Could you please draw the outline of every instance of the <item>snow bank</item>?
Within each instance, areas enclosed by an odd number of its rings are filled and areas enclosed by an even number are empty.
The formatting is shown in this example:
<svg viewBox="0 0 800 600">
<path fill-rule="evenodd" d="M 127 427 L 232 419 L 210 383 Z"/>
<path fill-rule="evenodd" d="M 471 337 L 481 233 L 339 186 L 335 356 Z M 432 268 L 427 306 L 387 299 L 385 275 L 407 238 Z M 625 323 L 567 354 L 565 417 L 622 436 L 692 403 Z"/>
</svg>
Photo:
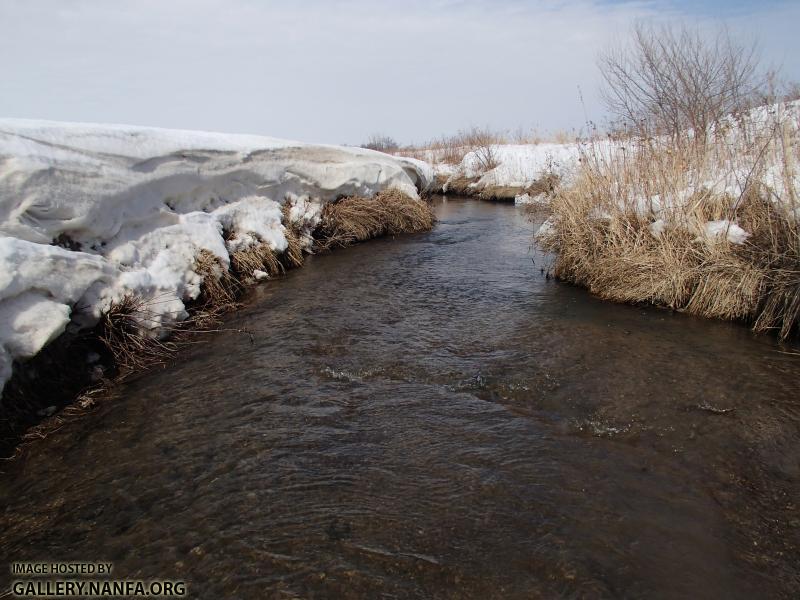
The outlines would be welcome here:
<svg viewBox="0 0 800 600">
<path fill-rule="evenodd" d="M 11 374 L 13 359 L 31 357 L 72 323 L 78 327 L 92 324 L 112 302 L 132 293 L 148 301 L 148 323 L 155 336 L 160 327 L 186 317 L 185 303 L 198 297 L 203 277 L 195 270 L 195 260 L 201 249 L 211 253 L 227 266 L 230 253 L 258 244 L 267 244 L 278 253 L 287 247 L 281 207 L 288 201 L 290 219 L 308 234 L 318 222 L 321 205 L 343 195 L 370 196 L 386 188 L 395 187 L 413 197 L 432 184 L 433 168 L 419 161 L 400 159 L 364 149 L 304 144 L 264 137 L 124 126 L 0 119 L 0 389 Z"/>
<path fill-rule="evenodd" d="M 617 153 L 625 150 L 630 141 L 625 144 L 608 139 L 565 143 L 513 144 L 497 144 L 490 147 L 490 154 L 498 166 L 488 170 L 483 169 L 481 158 L 487 157 L 486 149 L 466 153 L 460 164 L 455 165 L 437 162 L 437 151 L 430 150 L 426 153 L 434 165 L 432 174 L 448 182 L 460 178 L 477 179 L 468 189 L 477 194 L 488 188 L 497 187 L 519 188 L 521 197 L 525 189 L 546 175 L 556 175 L 562 185 L 570 183 L 578 172 L 584 155 L 602 162 L 612 161 Z M 743 132 L 768 132 L 778 121 L 788 125 L 787 135 L 795 136 L 800 125 L 800 101 L 756 107 L 743 115 L 727 117 L 712 133 L 718 141 L 733 148 L 742 143 Z M 706 190 L 713 193 L 725 193 L 737 199 L 742 193 L 743 186 L 751 177 L 751 157 L 741 156 L 740 165 L 734 164 L 728 169 L 696 174 L 699 179 L 679 192 L 688 198 L 697 190 Z M 761 179 L 777 200 L 786 196 L 787 187 L 800 188 L 800 169 L 794 173 L 791 181 L 787 181 L 783 165 L 773 163 L 760 175 Z M 659 202 L 658 196 L 642 202 Z M 524 198 L 518 204 L 527 202 Z"/>
<path fill-rule="evenodd" d="M 576 170 L 579 160 L 582 146 L 578 143 L 563 144 L 543 143 L 526 145 L 497 145 L 492 147 L 492 153 L 498 166 L 485 172 L 481 170 L 477 155 L 473 152 L 468 153 L 464 158 L 461 165 L 464 174 L 468 177 L 480 176 L 479 187 L 498 186 L 524 187 L 548 174 L 553 174 L 568 180 Z"/>
<path fill-rule="evenodd" d="M 582 154 L 591 146 L 585 142 L 575 142 L 563 144 L 550 143 L 530 144 L 504 144 L 492 145 L 490 152 L 497 166 L 487 171 L 482 165 L 481 157 L 486 157 L 487 151 L 468 152 L 458 166 L 440 163 L 434 165 L 434 175 L 448 182 L 461 178 L 476 179 L 471 188 L 476 194 L 491 188 L 517 188 L 521 194 L 533 184 L 546 176 L 557 176 L 561 182 L 569 182 L 577 172 Z M 604 141 L 591 143 L 592 148 L 602 148 L 607 152 L 612 142 Z"/>
</svg>

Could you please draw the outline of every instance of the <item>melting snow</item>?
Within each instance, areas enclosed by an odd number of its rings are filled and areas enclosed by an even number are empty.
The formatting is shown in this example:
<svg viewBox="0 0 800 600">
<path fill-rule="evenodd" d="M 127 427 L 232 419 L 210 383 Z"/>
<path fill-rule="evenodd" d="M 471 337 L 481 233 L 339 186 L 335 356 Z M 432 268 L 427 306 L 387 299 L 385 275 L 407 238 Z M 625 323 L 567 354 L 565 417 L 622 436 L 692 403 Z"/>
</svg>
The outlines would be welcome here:
<svg viewBox="0 0 800 600">
<path fill-rule="evenodd" d="M 211 253 L 227 266 L 231 252 L 263 243 L 280 252 L 287 247 L 281 207 L 290 202 L 289 218 L 308 235 L 318 221 L 322 204 L 343 195 L 370 195 L 393 186 L 412 196 L 432 183 L 433 171 L 428 164 L 362 149 L 305 144 L 264 137 L 124 126 L 0 119 L 0 388 L 10 375 L 13 359 L 30 357 L 64 331 L 69 322 L 90 326 L 112 302 L 132 293 L 149 302 L 148 326 L 156 335 L 159 327 L 186 317 L 185 302 L 197 298 L 203 278 L 195 271 L 195 260 L 201 249 Z"/>
</svg>

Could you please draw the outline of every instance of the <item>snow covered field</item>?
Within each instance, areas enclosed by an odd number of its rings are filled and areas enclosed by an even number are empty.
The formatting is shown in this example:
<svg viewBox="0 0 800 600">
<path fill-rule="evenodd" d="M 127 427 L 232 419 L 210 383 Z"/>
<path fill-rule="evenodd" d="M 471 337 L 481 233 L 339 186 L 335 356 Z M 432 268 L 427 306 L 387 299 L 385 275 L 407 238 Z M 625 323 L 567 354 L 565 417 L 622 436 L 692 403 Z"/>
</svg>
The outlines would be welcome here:
<svg viewBox="0 0 800 600">
<path fill-rule="evenodd" d="M 546 176 L 557 176 L 562 182 L 570 180 L 576 172 L 581 154 L 586 148 L 586 143 L 575 142 L 564 144 L 549 143 L 531 144 L 496 144 L 487 149 L 467 152 L 459 165 L 453 165 L 442 162 L 437 162 L 435 153 L 429 152 L 435 175 L 445 183 L 444 190 L 453 189 L 450 185 L 459 180 L 467 179 L 472 180 L 466 192 L 472 195 L 478 195 L 482 192 L 494 188 L 516 188 L 523 197 L 527 188 Z M 497 166 L 488 170 L 482 165 L 488 151 Z M 521 197 L 517 203 L 526 203 L 529 199 Z"/>
<path fill-rule="evenodd" d="M 764 160 L 757 171 L 753 171 L 754 156 L 742 148 L 748 143 L 758 151 L 765 151 L 750 138 L 770 138 L 776 123 L 786 123 L 790 137 L 796 136 L 800 120 L 800 100 L 789 103 L 757 107 L 743 116 L 726 118 L 719 126 L 717 145 L 726 149 L 727 155 L 708 162 L 704 169 L 685 170 L 680 187 L 676 187 L 668 197 L 651 196 L 640 190 L 625 189 L 618 197 L 621 206 L 633 201 L 650 210 L 656 206 L 655 217 L 662 210 L 683 202 L 702 189 L 714 194 L 725 193 L 734 198 L 740 197 L 744 188 L 756 176 L 772 191 L 774 200 L 787 199 L 792 183 L 786 180 L 783 161 Z M 602 139 L 593 141 L 584 140 L 561 144 L 553 143 L 525 144 L 497 144 L 466 153 L 462 161 L 457 165 L 438 162 L 436 152 L 428 151 L 435 175 L 445 182 L 445 192 L 450 183 L 465 178 L 473 181 L 468 186 L 469 193 L 476 195 L 495 187 L 519 188 L 516 204 L 540 203 L 542 198 L 537 199 L 534 193 L 527 193 L 527 188 L 547 175 L 557 176 L 562 186 L 573 184 L 584 161 L 607 164 L 624 159 L 624 152 L 631 153 L 634 143 Z M 489 152 L 498 166 L 487 170 L 481 164 Z M 800 174 L 792 173 L 794 189 L 800 188 Z M 636 199 L 625 197 L 631 190 L 637 195 Z M 734 236 L 738 241 L 742 236 Z"/>
<path fill-rule="evenodd" d="M 289 218 L 305 233 L 308 244 L 323 204 L 342 196 L 369 196 L 388 188 L 396 188 L 413 197 L 432 183 L 434 171 L 425 163 L 361 149 L 305 144 L 264 137 L 122 126 L 0 119 L 0 390 L 11 374 L 13 360 L 33 356 L 68 327 L 91 326 L 111 303 L 133 293 L 147 303 L 150 315 L 146 325 L 156 335 L 161 327 L 186 318 L 185 303 L 198 297 L 203 277 L 196 271 L 196 256 L 205 249 L 227 266 L 232 252 L 265 243 L 279 253 L 288 246 L 281 210 L 284 203 L 290 203 Z"/>
<path fill-rule="evenodd" d="M 548 143 L 519 145 L 498 145 L 493 147 L 492 152 L 498 166 L 485 172 L 480 171 L 478 158 L 474 152 L 467 154 L 461 164 L 461 171 L 468 177 L 480 177 L 477 187 L 501 186 L 524 187 L 546 174 L 553 174 L 567 179 L 574 174 L 580 156 L 582 145 L 576 142 L 565 144 Z"/>
</svg>

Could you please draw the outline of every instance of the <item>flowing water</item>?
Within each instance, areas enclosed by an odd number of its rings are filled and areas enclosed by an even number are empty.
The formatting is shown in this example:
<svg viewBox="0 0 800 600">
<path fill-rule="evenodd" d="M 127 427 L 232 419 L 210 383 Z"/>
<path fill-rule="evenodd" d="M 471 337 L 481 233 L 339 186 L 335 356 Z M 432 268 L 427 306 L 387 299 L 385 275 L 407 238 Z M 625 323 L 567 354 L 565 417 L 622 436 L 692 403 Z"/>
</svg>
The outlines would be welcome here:
<svg viewBox="0 0 800 600">
<path fill-rule="evenodd" d="M 105 560 L 115 563 L 115 578 L 184 580 L 195 598 L 529 598 L 544 597 L 705 598 L 792 597 L 800 592 L 800 485 L 800 358 L 768 337 L 756 337 L 744 327 L 651 309 L 609 304 L 542 274 L 548 260 L 530 247 L 532 226 L 519 208 L 464 200 L 436 201 L 440 223 L 429 233 L 375 241 L 310 259 L 306 267 L 253 290 L 242 310 L 225 321 L 226 330 L 207 336 L 167 366 L 125 384 L 97 410 L 29 447 L 23 459 L 0 466 L 0 557 L 6 560 Z M 12 576 L 4 569 L 0 579 L 5 589 Z"/>
</svg>

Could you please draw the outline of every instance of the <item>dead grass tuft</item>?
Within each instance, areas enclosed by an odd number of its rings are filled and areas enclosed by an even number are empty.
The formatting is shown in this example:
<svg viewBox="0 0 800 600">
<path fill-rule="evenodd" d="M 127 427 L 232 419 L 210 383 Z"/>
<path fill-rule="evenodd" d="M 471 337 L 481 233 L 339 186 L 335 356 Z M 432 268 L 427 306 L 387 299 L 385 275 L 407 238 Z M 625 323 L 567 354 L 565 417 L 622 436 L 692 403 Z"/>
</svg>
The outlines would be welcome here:
<svg viewBox="0 0 800 600">
<path fill-rule="evenodd" d="M 195 268 L 196 272 L 202 276 L 203 280 L 200 297 L 198 301 L 200 306 L 217 308 L 227 306 L 234 306 L 242 288 L 241 284 L 216 255 L 204 249 L 197 255 Z"/>
<path fill-rule="evenodd" d="M 385 235 L 393 235 L 431 230 L 435 221 L 432 209 L 426 202 L 412 198 L 396 189 L 391 189 L 379 193 L 372 198 L 356 197 L 344 198 L 326 205 L 323 210 L 320 223 L 315 234 L 319 246 L 324 249 L 338 246 L 343 247 L 358 242 Z"/>
<path fill-rule="evenodd" d="M 480 177 L 467 177 L 463 175 L 457 175 L 447 180 L 446 185 L 446 189 L 443 190 L 444 193 L 449 194 L 463 196 L 470 196 L 475 194 L 478 189 L 475 185 L 480 179 Z"/>
<path fill-rule="evenodd" d="M 131 373 L 141 371 L 154 366 L 165 364 L 178 348 L 177 341 L 169 339 L 166 331 L 158 335 L 146 327 L 153 319 L 145 301 L 133 295 L 129 295 L 113 303 L 102 317 L 98 326 L 100 339 L 107 348 L 113 357 L 118 376 L 125 376 Z M 177 324 L 172 333 L 178 330 Z"/>
<path fill-rule="evenodd" d="M 503 201 L 512 202 L 515 200 L 516 196 L 524 192 L 524 188 L 517 186 L 500 186 L 493 185 L 482 188 L 477 196 L 482 200 L 495 201 Z"/>
<path fill-rule="evenodd" d="M 554 195 L 560 183 L 561 179 L 557 174 L 551 173 L 546 173 L 529 185 L 524 191 L 532 197 L 541 195 L 550 196 Z"/>
<path fill-rule="evenodd" d="M 303 251 L 302 232 L 297 224 L 291 221 L 291 207 L 289 202 L 285 202 L 282 208 L 283 217 L 283 221 L 285 229 L 284 233 L 287 240 L 287 248 L 281 257 L 287 268 L 296 268 L 302 266 L 304 261 Z"/>
<path fill-rule="evenodd" d="M 231 253 L 231 267 L 236 276 L 244 281 L 254 279 L 253 275 L 255 271 L 262 271 L 266 273 L 271 277 L 275 277 L 283 273 L 284 270 L 276 252 L 271 249 L 268 244 L 259 244 L 246 249 Z"/>
</svg>

